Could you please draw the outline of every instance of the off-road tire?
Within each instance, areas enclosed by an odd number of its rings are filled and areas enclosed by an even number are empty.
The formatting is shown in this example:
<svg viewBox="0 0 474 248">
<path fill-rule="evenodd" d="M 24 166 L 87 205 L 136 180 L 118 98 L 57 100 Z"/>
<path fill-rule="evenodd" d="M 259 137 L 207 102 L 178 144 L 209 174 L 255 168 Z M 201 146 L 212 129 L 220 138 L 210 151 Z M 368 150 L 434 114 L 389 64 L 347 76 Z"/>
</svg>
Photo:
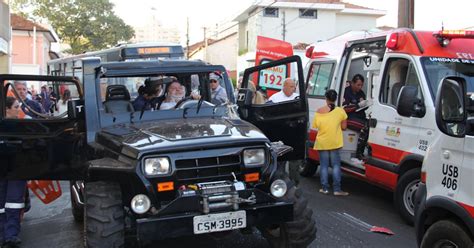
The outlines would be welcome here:
<svg viewBox="0 0 474 248">
<path fill-rule="evenodd" d="M 312 217 L 313 211 L 308 206 L 308 201 L 302 196 L 302 190 L 296 187 L 291 187 L 283 198 L 284 201 L 290 201 L 294 202 L 294 220 L 274 226 L 259 227 L 259 229 L 272 248 L 294 248 L 307 247 L 316 237 L 317 230 L 314 219 Z"/>
<path fill-rule="evenodd" d="M 75 182 L 70 182 L 70 189 L 71 207 L 71 211 L 74 218 L 75 222 L 82 223 L 84 220 L 84 207 L 79 204 L 75 199 L 72 187 L 73 187 L 74 183 Z"/>
<path fill-rule="evenodd" d="M 319 165 L 317 162 L 309 159 L 306 159 L 299 165 L 298 170 L 299 174 L 304 177 L 312 177 L 316 172 Z"/>
<path fill-rule="evenodd" d="M 428 229 L 424 236 L 420 248 L 444 247 L 474 247 L 474 241 L 462 226 L 452 220 L 440 220 L 431 225 Z"/>
<path fill-rule="evenodd" d="M 414 206 L 416 189 L 420 183 L 421 175 L 420 168 L 415 168 L 417 169 L 412 169 L 406 172 L 402 175 L 398 181 L 395 193 L 394 194 L 394 203 L 400 214 L 403 219 L 410 225 L 414 225 Z"/>
<path fill-rule="evenodd" d="M 100 182 L 94 182 L 86 183 L 84 191 L 85 201 L 85 206 L 84 243 L 85 241 L 84 247 L 94 248 L 99 247 L 112 247 L 116 248 L 120 247 L 124 247 L 125 237 L 125 220 L 124 209 L 122 203 L 122 197 L 120 185 L 116 183 L 99 181 Z"/>
</svg>

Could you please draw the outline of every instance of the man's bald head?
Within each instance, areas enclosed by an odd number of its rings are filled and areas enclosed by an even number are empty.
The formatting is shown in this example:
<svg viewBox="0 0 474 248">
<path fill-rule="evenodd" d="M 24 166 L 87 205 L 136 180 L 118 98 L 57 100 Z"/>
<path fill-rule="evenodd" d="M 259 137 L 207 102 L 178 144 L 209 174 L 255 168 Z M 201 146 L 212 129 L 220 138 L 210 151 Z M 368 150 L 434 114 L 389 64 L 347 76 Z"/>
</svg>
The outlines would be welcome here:
<svg viewBox="0 0 474 248">
<path fill-rule="evenodd" d="M 282 90 L 287 97 L 289 97 L 295 92 L 296 88 L 296 83 L 290 78 L 286 78 L 284 81 L 283 85 L 283 89 Z"/>
</svg>

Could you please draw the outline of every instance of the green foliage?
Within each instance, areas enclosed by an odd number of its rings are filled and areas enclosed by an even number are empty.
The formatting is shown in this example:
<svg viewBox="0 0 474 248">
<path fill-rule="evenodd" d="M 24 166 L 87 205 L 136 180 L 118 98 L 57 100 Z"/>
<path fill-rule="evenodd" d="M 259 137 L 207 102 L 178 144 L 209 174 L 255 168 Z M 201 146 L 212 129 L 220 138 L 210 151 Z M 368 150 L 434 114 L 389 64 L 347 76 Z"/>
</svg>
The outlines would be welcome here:
<svg viewBox="0 0 474 248">
<path fill-rule="evenodd" d="M 12 3 L 12 9 L 21 15 L 29 17 L 36 20 L 47 20 L 59 35 L 63 42 L 69 44 L 71 48 L 70 53 L 75 54 L 102 49 L 113 46 L 120 42 L 125 42 L 131 39 L 134 34 L 133 28 L 123 22 L 124 21 L 113 12 L 113 4 L 106 0 L 14 0 Z"/>
</svg>

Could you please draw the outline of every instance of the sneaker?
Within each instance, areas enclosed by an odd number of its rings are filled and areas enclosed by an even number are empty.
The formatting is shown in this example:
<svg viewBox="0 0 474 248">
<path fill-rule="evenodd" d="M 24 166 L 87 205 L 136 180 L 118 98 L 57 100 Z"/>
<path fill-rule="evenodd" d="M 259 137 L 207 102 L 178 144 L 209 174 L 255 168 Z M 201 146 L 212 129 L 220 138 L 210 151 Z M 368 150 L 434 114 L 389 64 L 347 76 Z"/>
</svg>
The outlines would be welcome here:
<svg viewBox="0 0 474 248">
<path fill-rule="evenodd" d="M 320 189 L 319 192 L 323 194 L 327 194 L 325 195 L 329 194 L 329 191 L 328 190 Z"/>
<path fill-rule="evenodd" d="M 347 196 L 350 194 L 348 192 L 340 191 L 335 191 L 334 194 L 336 196 Z"/>
<path fill-rule="evenodd" d="M 351 162 L 357 165 L 362 165 L 364 164 L 364 160 L 357 158 L 351 158 Z"/>
<path fill-rule="evenodd" d="M 22 240 L 17 237 L 15 237 L 9 240 L 7 240 L 4 242 L 2 247 L 5 248 L 15 248 L 20 247 L 21 241 Z"/>
</svg>

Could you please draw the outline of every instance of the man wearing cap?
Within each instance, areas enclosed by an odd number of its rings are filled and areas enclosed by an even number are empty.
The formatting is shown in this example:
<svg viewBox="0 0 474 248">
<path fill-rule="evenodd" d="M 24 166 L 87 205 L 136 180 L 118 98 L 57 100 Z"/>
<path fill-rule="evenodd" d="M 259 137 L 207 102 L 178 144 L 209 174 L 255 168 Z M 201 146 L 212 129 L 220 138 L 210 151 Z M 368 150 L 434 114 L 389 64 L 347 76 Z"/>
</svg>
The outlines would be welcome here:
<svg viewBox="0 0 474 248">
<path fill-rule="evenodd" d="M 220 79 L 219 75 L 215 73 L 211 73 L 209 77 L 210 82 L 211 96 L 211 102 L 216 105 L 221 105 L 227 102 L 228 100 L 227 93 L 226 95 L 226 90 L 222 87 L 221 87 L 219 83 Z"/>
<path fill-rule="evenodd" d="M 296 83 L 290 78 L 286 78 L 284 81 L 282 90 L 279 92 L 274 94 L 270 97 L 268 101 L 271 102 L 276 103 L 293 100 L 297 97 L 299 96 L 296 92 L 295 94 L 296 88 Z"/>
</svg>

